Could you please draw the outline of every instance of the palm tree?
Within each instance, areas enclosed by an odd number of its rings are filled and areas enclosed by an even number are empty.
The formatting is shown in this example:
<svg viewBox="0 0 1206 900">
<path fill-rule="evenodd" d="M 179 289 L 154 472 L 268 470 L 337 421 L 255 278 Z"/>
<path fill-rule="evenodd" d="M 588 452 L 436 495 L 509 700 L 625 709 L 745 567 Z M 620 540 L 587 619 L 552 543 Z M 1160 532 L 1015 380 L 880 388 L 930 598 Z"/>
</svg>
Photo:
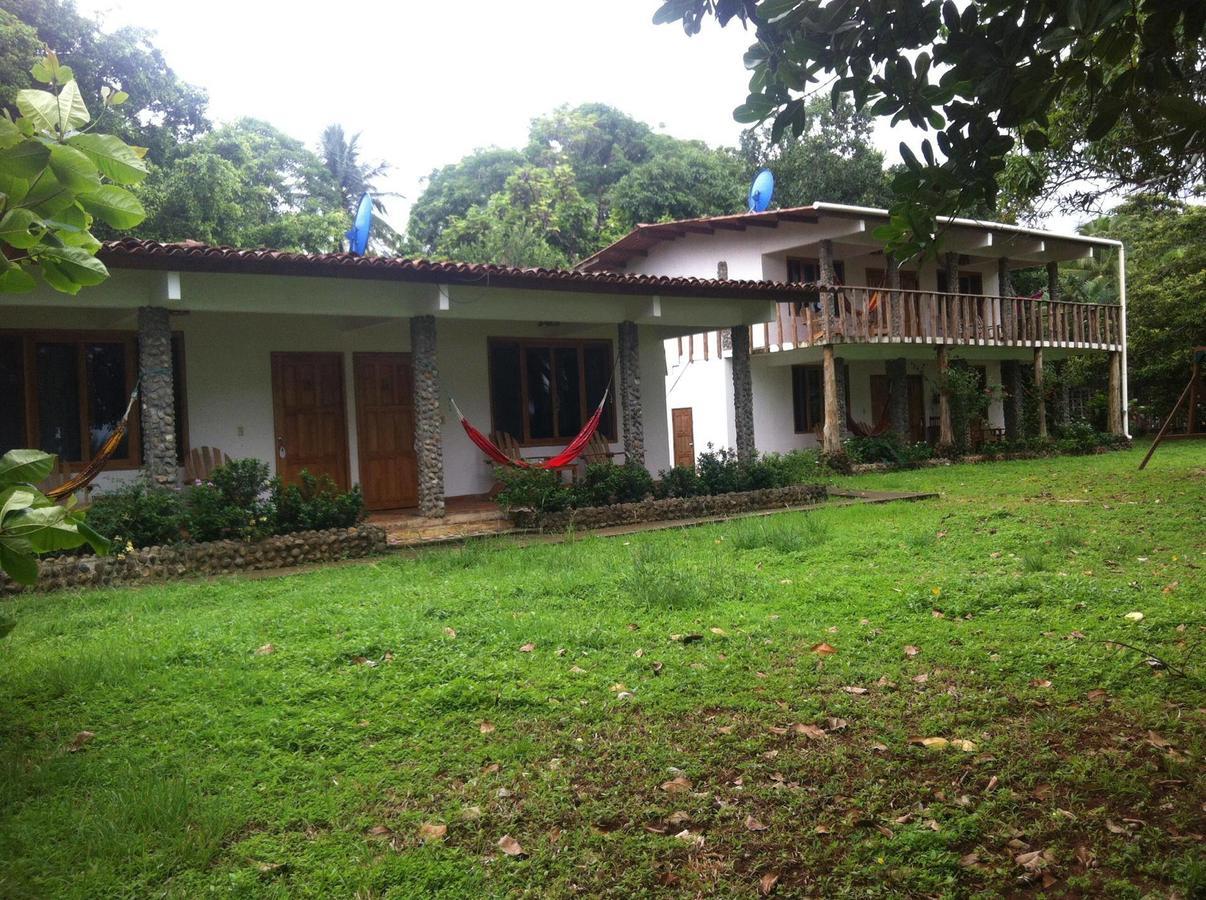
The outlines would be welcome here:
<svg viewBox="0 0 1206 900">
<path fill-rule="evenodd" d="M 401 196 L 379 190 L 375 182 L 390 169 L 387 162 L 368 163 L 361 161 L 358 143 L 361 132 L 347 137 L 341 124 L 330 124 L 321 133 L 319 154 L 325 167 L 330 173 L 340 194 L 343 207 L 349 215 L 353 215 L 360 198 L 367 190 L 373 198 L 373 243 L 379 252 L 395 250 L 402 242 L 402 236 L 381 217 L 387 212 L 382 197 Z"/>
</svg>

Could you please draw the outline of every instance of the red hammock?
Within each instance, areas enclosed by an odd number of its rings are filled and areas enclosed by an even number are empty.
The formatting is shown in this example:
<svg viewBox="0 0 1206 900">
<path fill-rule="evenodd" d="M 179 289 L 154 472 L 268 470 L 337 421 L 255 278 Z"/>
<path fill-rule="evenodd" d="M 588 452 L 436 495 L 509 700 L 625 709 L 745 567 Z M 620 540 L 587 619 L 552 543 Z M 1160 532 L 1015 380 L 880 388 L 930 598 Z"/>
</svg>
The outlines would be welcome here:
<svg viewBox="0 0 1206 900">
<path fill-rule="evenodd" d="M 522 459 L 514 459 L 508 456 L 488 437 L 477 429 L 468 421 L 455 402 L 450 398 L 451 404 L 470 440 L 492 460 L 501 465 L 530 469 L 535 468 L 552 470 L 566 467 L 578 458 L 597 430 L 607 400 L 609 388 L 607 389 L 595 411 L 579 433 L 562 452 L 555 456 L 534 465 Z"/>
</svg>

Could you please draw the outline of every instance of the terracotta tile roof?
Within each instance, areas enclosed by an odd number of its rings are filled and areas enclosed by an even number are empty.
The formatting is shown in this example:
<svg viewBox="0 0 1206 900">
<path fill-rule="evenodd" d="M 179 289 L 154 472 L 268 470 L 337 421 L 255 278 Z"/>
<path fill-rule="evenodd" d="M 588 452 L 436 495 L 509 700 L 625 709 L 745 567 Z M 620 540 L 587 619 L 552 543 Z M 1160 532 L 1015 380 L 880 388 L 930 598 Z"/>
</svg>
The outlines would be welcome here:
<svg viewBox="0 0 1206 900">
<path fill-rule="evenodd" d="M 490 264 L 473 264 L 392 257 L 358 256 L 346 253 L 304 253 L 266 249 L 241 249 L 190 241 L 170 243 L 128 238 L 105 243 L 97 256 L 108 266 L 116 268 L 226 273 L 374 279 L 392 281 L 506 287 L 563 291 L 747 299 L 797 299 L 815 292 L 814 286 L 784 284 L 768 281 L 706 279 L 540 268 L 521 268 Z"/>
</svg>

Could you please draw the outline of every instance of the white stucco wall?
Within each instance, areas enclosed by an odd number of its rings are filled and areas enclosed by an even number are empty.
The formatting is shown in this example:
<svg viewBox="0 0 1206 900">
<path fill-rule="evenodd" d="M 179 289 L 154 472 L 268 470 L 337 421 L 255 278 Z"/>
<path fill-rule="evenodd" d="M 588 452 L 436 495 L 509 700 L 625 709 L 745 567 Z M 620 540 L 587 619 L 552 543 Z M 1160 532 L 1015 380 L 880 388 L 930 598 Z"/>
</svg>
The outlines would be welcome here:
<svg viewBox="0 0 1206 900">
<path fill-rule="evenodd" d="M 183 334 L 189 444 L 216 447 L 233 457 L 255 457 L 276 465 L 270 354 L 276 351 L 343 353 L 349 470 L 353 484 L 359 481 L 356 415 L 352 361 L 354 352 L 409 352 L 409 319 L 397 318 L 365 326 L 365 320 L 336 316 L 195 312 L 172 317 L 172 329 Z M 545 337 L 611 340 L 615 358 L 616 325 L 541 326 L 534 322 L 487 321 L 439 318 L 437 328 L 438 357 L 442 383 L 444 456 L 446 493 L 451 496 L 487 492 L 493 483 L 491 470 L 447 406 L 447 398 L 452 395 L 472 422 L 486 432 L 491 426 L 487 362 L 488 337 Z M 671 465 L 664 386 L 666 367 L 662 335 L 652 326 L 639 326 L 646 464 L 653 473 Z M 58 310 L 52 319 L 44 309 L 5 309 L 3 328 L 131 332 L 136 329 L 135 313 Z M 99 490 L 138 476 L 136 469 L 103 472 L 96 485 Z M 525 448 L 525 455 L 550 456 L 563 448 L 565 441 L 546 447 Z M 623 450 L 622 434 L 612 450 Z M 617 405 L 617 426 L 623 431 Z"/>
</svg>

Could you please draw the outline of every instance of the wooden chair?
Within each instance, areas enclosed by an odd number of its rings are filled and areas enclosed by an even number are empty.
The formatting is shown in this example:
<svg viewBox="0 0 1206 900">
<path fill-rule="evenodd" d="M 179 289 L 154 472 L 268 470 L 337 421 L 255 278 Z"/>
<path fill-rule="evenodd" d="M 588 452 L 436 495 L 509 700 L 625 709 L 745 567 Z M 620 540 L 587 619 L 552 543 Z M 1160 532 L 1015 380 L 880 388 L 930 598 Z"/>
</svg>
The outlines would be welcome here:
<svg viewBox="0 0 1206 900">
<path fill-rule="evenodd" d="M 596 432 L 591 438 L 583 452 L 581 458 L 586 464 L 604 463 L 614 461 L 620 454 L 612 451 L 608 440 L 605 435 Z"/>
<path fill-rule="evenodd" d="M 46 492 L 64 485 L 74 475 L 61 458 L 56 460 L 53 470 L 38 486 L 39 490 Z M 91 484 L 76 490 L 73 495 L 78 505 L 85 506 L 90 503 L 93 488 Z"/>
<path fill-rule="evenodd" d="M 496 431 L 490 437 L 491 441 L 509 458 L 513 460 L 517 460 L 522 458 L 521 448 L 518 442 L 511 434 L 500 431 Z M 487 459 L 486 462 L 490 465 L 497 465 L 491 460 Z"/>
<path fill-rule="evenodd" d="M 229 456 L 219 449 L 206 446 L 192 448 L 187 455 L 184 462 L 184 477 L 185 485 L 208 480 L 214 469 L 231 461 Z"/>
</svg>

